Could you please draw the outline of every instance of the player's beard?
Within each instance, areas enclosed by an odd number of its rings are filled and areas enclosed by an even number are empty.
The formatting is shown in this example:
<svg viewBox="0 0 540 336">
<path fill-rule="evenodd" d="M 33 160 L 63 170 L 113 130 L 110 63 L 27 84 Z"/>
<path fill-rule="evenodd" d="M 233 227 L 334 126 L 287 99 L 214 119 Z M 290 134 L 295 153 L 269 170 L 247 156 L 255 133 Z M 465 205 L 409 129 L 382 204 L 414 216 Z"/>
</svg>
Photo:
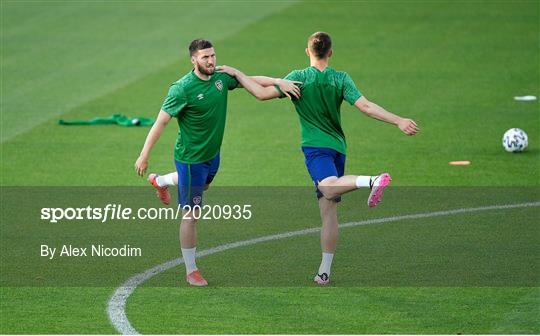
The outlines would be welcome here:
<svg viewBox="0 0 540 336">
<path fill-rule="evenodd" d="M 215 70 L 215 66 L 213 66 L 210 68 L 208 68 L 198 63 L 197 62 L 197 67 L 199 72 L 201 73 L 209 76 L 213 74 Z"/>
</svg>

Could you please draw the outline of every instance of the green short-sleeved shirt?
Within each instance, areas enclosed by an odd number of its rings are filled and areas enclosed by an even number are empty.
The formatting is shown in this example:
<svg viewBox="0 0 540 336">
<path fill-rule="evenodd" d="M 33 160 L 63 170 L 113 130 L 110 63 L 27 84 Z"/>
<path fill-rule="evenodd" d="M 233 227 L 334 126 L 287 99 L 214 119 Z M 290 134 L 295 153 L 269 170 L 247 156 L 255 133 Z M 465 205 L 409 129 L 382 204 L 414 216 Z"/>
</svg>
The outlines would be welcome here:
<svg viewBox="0 0 540 336">
<path fill-rule="evenodd" d="M 192 71 L 171 85 L 161 109 L 173 117 L 177 118 L 179 129 L 174 154 L 175 160 L 185 163 L 200 163 L 210 160 L 218 154 L 222 143 L 226 118 L 228 90 L 232 90 L 238 86 L 238 80 L 224 73 L 215 72 L 207 82 L 199 78 Z"/>
<path fill-rule="evenodd" d="M 322 72 L 313 66 L 302 70 L 294 70 L 284 78 L 289 80 L 300 81 L 304 83 L 301 86 L 301 98 L 293 101 L 300 120 L 301 127 L 302 147 L 321 147 L 333 149 L 341 153 L 346 154 L 346 143 L 344 133 L 341 127 L 340 107 L 344 99 L 352 105 L 362 96 L 351 77 L 345 72 L 336 71 L 332 68 L 328 67 Z"/>
</svg>

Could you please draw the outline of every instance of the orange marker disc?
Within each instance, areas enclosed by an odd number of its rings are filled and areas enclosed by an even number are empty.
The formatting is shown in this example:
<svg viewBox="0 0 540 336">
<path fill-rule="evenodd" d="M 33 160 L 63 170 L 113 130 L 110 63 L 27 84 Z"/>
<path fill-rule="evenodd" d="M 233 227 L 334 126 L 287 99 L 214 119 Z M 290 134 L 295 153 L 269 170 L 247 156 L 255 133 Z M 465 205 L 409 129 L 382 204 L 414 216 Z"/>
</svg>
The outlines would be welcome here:
<svg viewBox="0 0 540 336">
<path fill-rule="evenodd" d="M 470 165 L 471 162 L 469 161 L 452 161 L 448 163 L 451 165 Z"/>
</svg>

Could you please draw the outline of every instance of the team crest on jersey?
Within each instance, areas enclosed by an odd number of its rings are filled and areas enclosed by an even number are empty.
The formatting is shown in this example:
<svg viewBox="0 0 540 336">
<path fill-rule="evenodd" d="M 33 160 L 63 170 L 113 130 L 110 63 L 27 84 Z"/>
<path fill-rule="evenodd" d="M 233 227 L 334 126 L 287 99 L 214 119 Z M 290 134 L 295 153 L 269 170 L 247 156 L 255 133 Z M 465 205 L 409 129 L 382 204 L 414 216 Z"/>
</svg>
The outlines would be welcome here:
<svg viewBox="0 0 540 336">
<path fill-rule="evenodd" d="M 221 80 L 217 80 L 215 83 L 216 86 L 219 91 L 222 91 L 223 87 L 223 84 Z"/>
</svg>

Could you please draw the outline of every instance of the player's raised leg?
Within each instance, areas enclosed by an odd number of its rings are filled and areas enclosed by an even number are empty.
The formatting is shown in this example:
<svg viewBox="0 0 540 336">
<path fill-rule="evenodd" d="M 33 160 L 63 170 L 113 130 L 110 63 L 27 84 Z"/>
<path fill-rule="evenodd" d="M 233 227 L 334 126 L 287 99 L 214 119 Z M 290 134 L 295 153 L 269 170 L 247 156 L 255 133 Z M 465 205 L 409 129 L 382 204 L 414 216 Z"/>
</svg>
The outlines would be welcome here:
<svg viewBox="0 0 540 336">
<path fill-rule="evenodd" d="M 161 175 L 157 175 L 156 180 L 157 184 L 161 186 L 162 187 L 166 187 L 178 185 L 178 175 L 176 171 L 167 174 Z"/>
<path fill-rule="evenodd" d="M 155 184 L 151 181 L 155 179 L 157 185 L 156 189 L 158 187 L 163 188 L 167 188 L 170 186 L 177 186 L 178 184 L 178 176 L 176 172 L 175 172 L 164 175 L 158 175 L 154 173 L 150 174 L 148 179 L 151 184 L 153 185 Z M 205 185 L 204 191 L 208 189 L 210 185 L 211 180 L 210 182 Z M 155 175 L 152 178 L 151 175 Z M 213 180 L 213 175 L 212 178 Z"/>
<path fill-rule="evenodd" d="M 171 173 L 164 175 L 159 175 L 155 173 L 149 174 L 148 179 L 149 183 L 156 189 L 156 195 L 161 201 L 163 203 L 167 205 L 170 204 L 171 197 L 168 188 L 170 186 L 178 184 L 178 177 L 177 172 L 173 172 L 175 173 Z"/>
<path fill-rule="evenodd" d="M 319 182 L 318 188 L 326 199 L 334 199 L 348 192 L 358 189 L 358 188 L 369 187 L 371 190 L 367 203 L 369 207 L 374 207 L 380 202 L 384 189 L 391 183 L 391 178 L 388 172 L 373 176 L 363 176 L 349 175 L 340 177 L 332 176 L 326 178 Z"/>
</svg>

